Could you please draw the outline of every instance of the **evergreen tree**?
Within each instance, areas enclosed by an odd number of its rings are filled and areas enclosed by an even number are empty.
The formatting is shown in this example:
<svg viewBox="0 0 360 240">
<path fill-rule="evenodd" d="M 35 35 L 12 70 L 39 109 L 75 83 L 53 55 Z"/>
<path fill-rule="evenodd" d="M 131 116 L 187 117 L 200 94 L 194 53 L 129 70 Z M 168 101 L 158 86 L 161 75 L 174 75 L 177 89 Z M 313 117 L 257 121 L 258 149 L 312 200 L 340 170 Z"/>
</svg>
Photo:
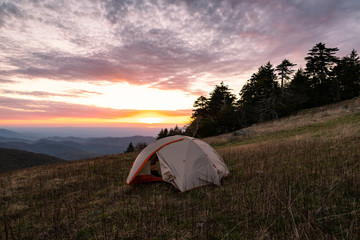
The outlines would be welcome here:
<svg viewBox="0 0 360 240">
<path fill-rule="evenodd" d="M 143 150 L 146 146 L 147 148 L 147 146 L 146 142 L 140 142 L 136 144 L 135 149 L 137 151 Z"/>
<path fill-rule="evenodd" d="M 251 124 L 256 122 L 270 120 L 278 117 L 277 110 L 277 106 L 279 94 L 279 88 L 278 84 L 276 80 L 277 78 L 272 64 L 269 62 L 259 68 L 257 73 L 254 73 L 251 77 L 243 87 L 240 93 L 240 99 L 239 104 L 242 109 L 246 112 L 247 123 Z"/>
<path fill-rule="evenodd" d="M 309 107 L 311 105 L 309 102 L 310 98 L 314 95 L 312 90 L 310 81 L 303 69 L 299 68 L 296 72 L 294 76 L 292 81 L 289 83 L 288 90 L 290 96 L 289 101 L 289 106 L 292 110 L 292 112 L 300 109 Z"/>
<path fill-rule="evenodd" d="M 158 134 L 157 139 L 156 137 L 157 140 L 168 136 L 168 130 L 166 127 L 165 129 L 161 129 L 159 133 Z"/>
<path fill-rule="evenodd" d="M 284 59 L 281 64 L 277 65 L 276 68 L 276 72 L 277 70 L 279 77 L 280 75 L 281 84 L 281 88 L 283 91 L 284 85 L 284 81 L 288 80 L 290 79 L 290 75 L 296 70 L 292 70 L 291 67 L 293 67 L 297 65 L 291 62 L 287 59 Z"/>
<path fill-rule="evenodd" d="M 222 81 L 220 85 L 216 85 L 214 90 L 210 93 L 210 96 L 208 102 L 208 109 L 210 114 L 215 114 L 215 115 L 220 112 L 225 108 L 233 106 L 236 99 L 235 95 L 231 93 L 231 91 L 228 86 L 224 85 L 224 81 L 223 83 Z"/>
<path fill-rule="evenodd" d="M 349 55 L 344 57 L 340 60 L 338 65 L 334 68 L 335 76 L 336 80 L 339 85 L 339 100 L 351 99 L 352 98 L 360 95 L 360 59 L 358 55 L 356 50 L 352 50 L 352 51 Z"/>
<path fill-rule="evenodd" d="M 135 150 L 135 149 L 131 141 L 128 146 L 126 151 L 125 152 L 127 153 L 136 151 Z"/>
<path fill-rule="evenodd" d="M 331 82 L 330 74 L 332 69 L 338 61 L 338 59 L 335 55 L 339 48 L 326 48 L 325 44 L 320 42 L 313 47 L 309 52 L 305 58 L 306 62 L 306 72 L 309 76 L 311 81 L 311 87 L 315 90 L 315 94 L 313 99 L 313 106 L 323 105 L 333 101 L 333 92 L 337 90 L 333 89 L 335 85 Z"/>
<path fill-rule="evenodd" d="M 171 128 L 169 131 L 168 136 L 181 135 L 185 134 L 184 133 L 182 129 L 181 129 L 176 125 L 174 129 Z"/>
<path fill-rule="evenodd" d="M 227 87 L 222 81 L 220 85 L 216 85 L 214 89 L 210 94 L 209 98 L 201 96 L 195 101 L 191 124 L 186 128 L 186 133 L 196 136 L 203 137 L 210 136 L 223 133 L 234 130 L 238 124 L 235 109 L 236 96 L 232 93 L 228 86 Z"/>
<path fill-rule="evenodd" d="M 334 64 L 338 62 L 338 58 L 335 55 L 339 48 L 326 48 L 325 44 L 320 42 L 313 47 L 309 52 L 307 57 L 304 58 L 307 60 L 306 66 L 306 70 L 312 79 L 312 84 L 319 85 L 326 80 L 329 75 L 331 68 Z"/>
<path fill-rule="evenodd" d="M 193 117 L 198 118 L 205 118 L 208 114 L 209 107 L 208 109 L 209 102 L 207 98 L 203 96 L 200 96 L 194 103 L 193 107 L 196 108 L 193 111 Z"/>
</svg>

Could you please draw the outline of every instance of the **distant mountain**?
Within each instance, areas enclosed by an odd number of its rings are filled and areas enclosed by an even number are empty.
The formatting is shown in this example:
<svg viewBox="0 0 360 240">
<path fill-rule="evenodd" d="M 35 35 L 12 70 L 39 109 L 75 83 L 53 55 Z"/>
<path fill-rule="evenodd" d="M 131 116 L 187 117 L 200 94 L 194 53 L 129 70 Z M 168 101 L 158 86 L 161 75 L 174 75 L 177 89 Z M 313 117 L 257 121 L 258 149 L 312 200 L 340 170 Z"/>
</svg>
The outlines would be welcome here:
<svg viewBox="0 0 360 240">
<path fill-rule="evenodd" d="M 43 138 L 44 139 L 56 142 L 67 142 L 65 141 L 80 143 L 84 143 L 88 141 L 89 140 L 88 138 L 74 137 L 73 136 L 67 137 L 62 137 L 55 136 L 51 137 Z"/>
<path fill-rule="evenodd" d="M 26 135 L 13 131 L 12 131 L 5 129 L 0 129 L 0 138 L 14 139 L 26 141 L 31 140 L 35 139 L 31 137 L 27 135 Z"/>
<path fill-rule="evenodd" d="M 18 138 L 10 137 L 4 137 L 0 136 L 0 142 L 24 142 L 31 143 L 32 141 L 30 140 Z"/>
<path fill-rule="evenodd" d="M 108 154 L 114 154 L 123 153 L 131 141 L 135 147 L 139 143 L 144 143 L 148 144 L 152 143 L 155 139 L 154 137 L 137 136 L 129 137 L 120 137 L 90 138 L 68 137 L 50 137 L 38 140 L 39 141 L 32 141 L 16 138 L 8 138 L 0 136 L 0 148 L 17 149 L 32 152 L 45 154 L 67 160 L 76 160 L 95 157 Z M 16 136 L 16 132 L 9 131 L 8 136 Z M 6 131 L 4 131 L 4 135 L 6 135 Z"/>
<path fill-rule="evenodd" d="M 0 129 L 0 136 L 5 137 L 11 138 L 15 137 L 19 137 L 17 136 L 21 135 L 16 132 L 5 129 Z"/>
<path fill-rule="evenodd" d="M 123 153 L 127 148 L 130 142 L 132 142 L 134 146 L 139 143 L 144 143 L 149 144 L 155 141 L 155 137 L 134 136 L 133 137 L 129 137 L 115 138 L 111 137 L 101 138 L 95 138 L 89 139 L 89 141 L 84 144 L 87 148 L 102 154 L 108 154 Z"/>
<path fill-rule="evenodd" d="M 10 149 L 0 148 L 0 173 L 15 170 L 41 165 L 57 163 L 66 162 L 65 160 L 61 159 L 51 156 L 43 154 L 36 153 L 19 150 L 14 149 Z"/>
</svg>

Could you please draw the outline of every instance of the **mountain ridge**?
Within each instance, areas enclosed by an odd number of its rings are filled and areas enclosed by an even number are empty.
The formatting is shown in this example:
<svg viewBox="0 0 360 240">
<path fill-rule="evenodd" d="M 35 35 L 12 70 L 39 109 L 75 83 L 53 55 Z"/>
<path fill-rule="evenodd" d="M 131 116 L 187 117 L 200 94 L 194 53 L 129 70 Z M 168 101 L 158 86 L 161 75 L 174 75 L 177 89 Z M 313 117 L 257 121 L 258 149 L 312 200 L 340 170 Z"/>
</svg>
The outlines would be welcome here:
<svg viewBox="0 0 360 240">
<path fill-rule="evenodd" d="M 21 136 L 21 134 L 4 129 L 0 134 L 0 147 L 4 148 L 13 149 L 45 154 L 67 160 L 77 160 L 95 157 L 108 154 L 123 153 L 131 142 L 135 145 L 139 143 L 144 143 L 149 144 L 155 140 L 155 138 L 151 136 L 142 136 L 138 135 L 129 137 L 118 137 L 84 138 L 71 136 L 69 137 L 56 137 L 58 136 L 42 138 L 34 141 L 19 138 L 15 138 L 15 136 Z"/>
</svg>

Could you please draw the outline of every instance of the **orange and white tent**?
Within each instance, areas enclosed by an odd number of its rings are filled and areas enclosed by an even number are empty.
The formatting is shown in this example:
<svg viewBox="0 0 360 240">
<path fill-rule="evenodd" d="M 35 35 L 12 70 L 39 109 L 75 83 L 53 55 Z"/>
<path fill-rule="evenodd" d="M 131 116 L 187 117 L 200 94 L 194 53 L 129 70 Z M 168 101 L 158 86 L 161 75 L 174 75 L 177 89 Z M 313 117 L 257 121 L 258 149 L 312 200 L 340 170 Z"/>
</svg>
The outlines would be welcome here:
<svg viewBox="0 0 360 240">
<path fill-rule="evenodd" d="M 222 158 L 219 155 L 211 146 L 201 140 L 185 136 L 176 135 L 160 139 L 149 145 L 144 149 L 140 153 L 135 160 L 128 176 L 127 180 L 127 184 L 131 185 L 136 183 L 156 181 L 165 181 L 171 183 L 182 192 L 212 183 L 216 185 L 221 185 L 221 179 L 229 175 L 228 169 Z"/>
</svg>

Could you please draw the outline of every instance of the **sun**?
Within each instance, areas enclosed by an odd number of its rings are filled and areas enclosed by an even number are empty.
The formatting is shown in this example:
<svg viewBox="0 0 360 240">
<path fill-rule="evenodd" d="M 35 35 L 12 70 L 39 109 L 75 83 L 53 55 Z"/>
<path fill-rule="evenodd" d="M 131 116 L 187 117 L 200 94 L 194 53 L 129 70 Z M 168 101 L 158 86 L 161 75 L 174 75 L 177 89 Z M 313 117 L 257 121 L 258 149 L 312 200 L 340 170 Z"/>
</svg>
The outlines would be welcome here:
<svg viewBox="0 0 360 240">
<path fill-rule="evenodd" d="M 144 118 L 139 118 L 138 120 L 139 122 L 148 124 L 159 123 L 163 121 L 164 121 L 164 119 L 155 117 L 148 117 Z"/>
</svg>

